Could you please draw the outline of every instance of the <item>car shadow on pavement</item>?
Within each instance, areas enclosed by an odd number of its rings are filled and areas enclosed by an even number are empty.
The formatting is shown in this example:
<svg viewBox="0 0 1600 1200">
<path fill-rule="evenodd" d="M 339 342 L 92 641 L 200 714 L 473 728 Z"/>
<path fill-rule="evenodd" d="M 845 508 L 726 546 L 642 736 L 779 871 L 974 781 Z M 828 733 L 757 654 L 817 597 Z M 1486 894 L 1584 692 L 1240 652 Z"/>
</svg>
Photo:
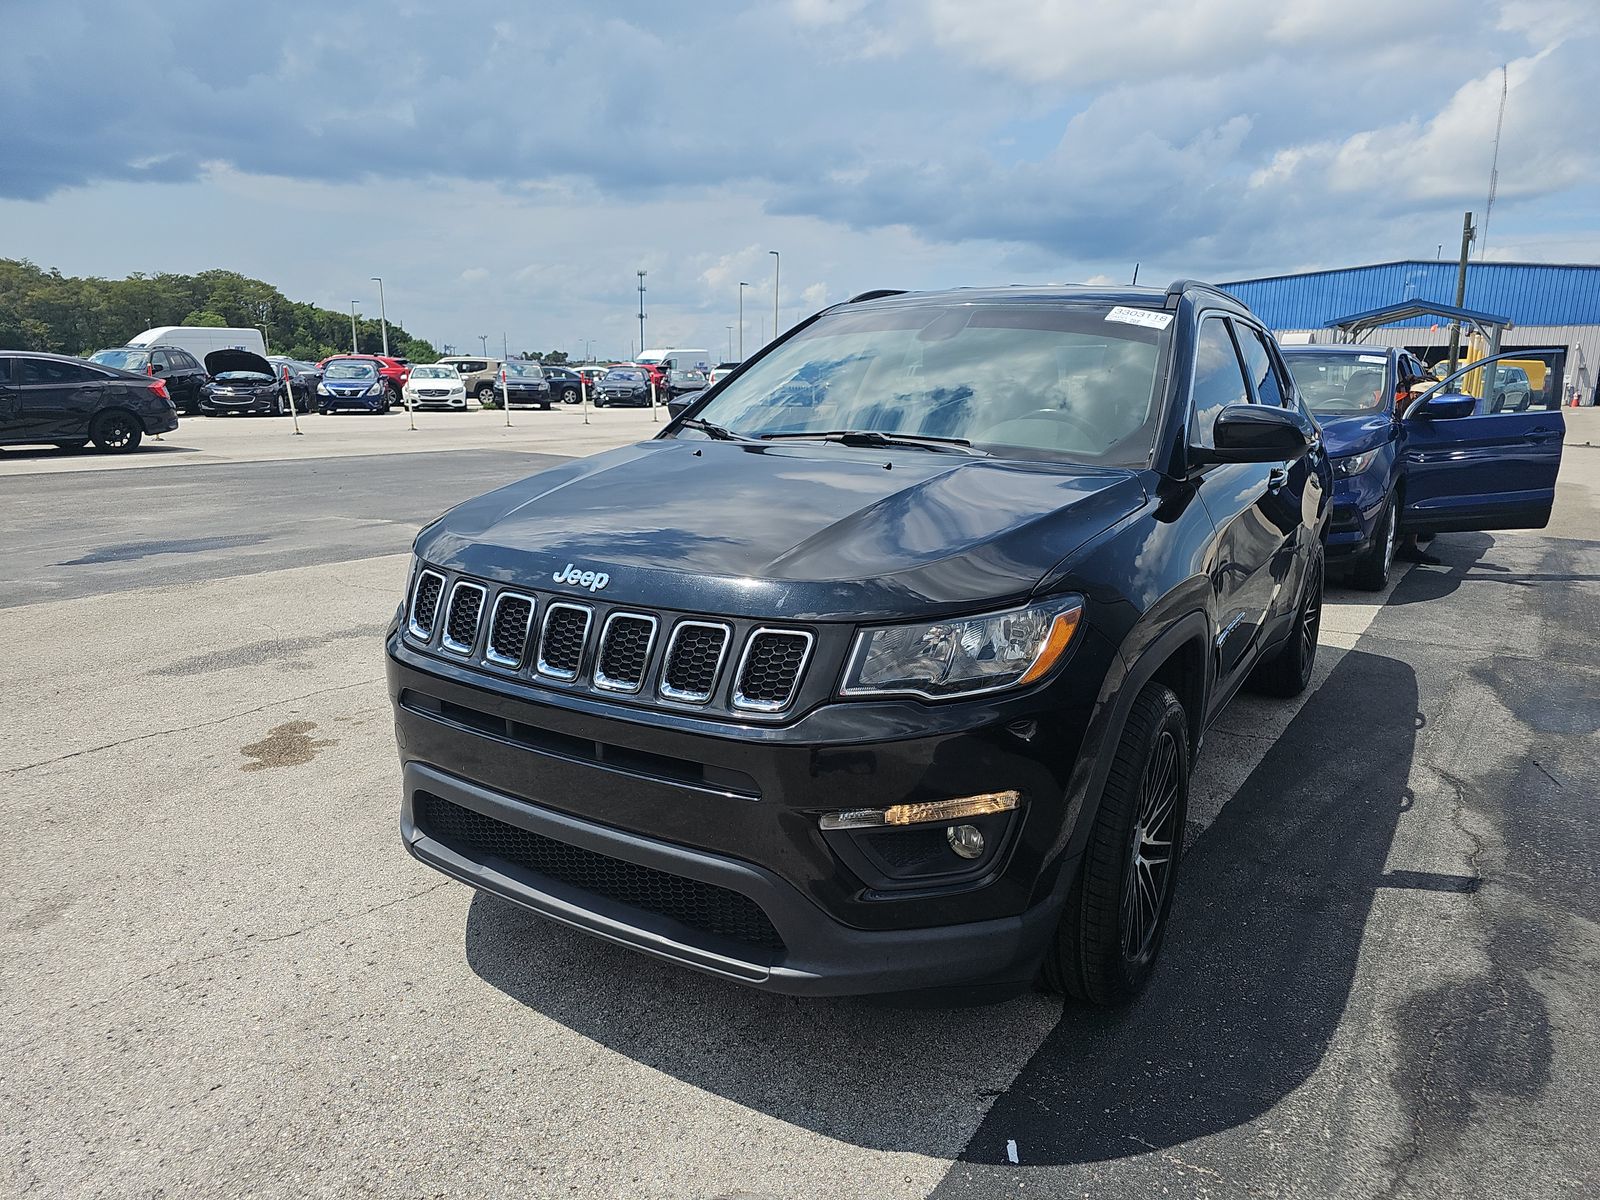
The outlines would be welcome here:
<svg viewBox="0 0 1600 1200">
<path fill-rule="evenodd" d="M 51 446 L 0 446 L 0 461 L 13 462 L 76 459 L 90 461 L 121 457 L 121 455 L 107 455 L 92 448 L 70 449 Z M 133 456 L 188 454 L 200 452 L 198 447 L 155 440 L 151 437 L 146 437 L 138 449 L 133 452 Z M 176 430 L 167 436 L 176 436 Z"/>
<path fill-rule="evenodd" d="M 854 1000 L 803 1000 L 752 992 L 551 926 L 507 902 L 480 893 L 471 904 L 466 931 L 466 957 L 477 975 L 519 1002 L 622 1055 L 736 1103 L 852 1144 L 953 1158 L 976 1111 L 998 1096 L 961 1159 L 970 1164 L 1007 1162 L 1007 1141 L 1018 1141 L 1031 1164 L 1089 1162 L 1147 1153 L 1259 1118 L 1316 1070 L 1345 1010 L 1370 905 L 1378 887 L 1454 888 L 1452 880 L 1388 878 L 1383 871 L 1398 818 L 1410 803 L 1408 780 L 1420 717 L 1415 672 L 1399 660 L 1354 650 L 1346 654 L 1185 859 L 1171 935 L 1152 988 L 1127 1012 L 1101 1012 L 1033 995 L 987 1008 L 925 1011 Z"/>
</svg>

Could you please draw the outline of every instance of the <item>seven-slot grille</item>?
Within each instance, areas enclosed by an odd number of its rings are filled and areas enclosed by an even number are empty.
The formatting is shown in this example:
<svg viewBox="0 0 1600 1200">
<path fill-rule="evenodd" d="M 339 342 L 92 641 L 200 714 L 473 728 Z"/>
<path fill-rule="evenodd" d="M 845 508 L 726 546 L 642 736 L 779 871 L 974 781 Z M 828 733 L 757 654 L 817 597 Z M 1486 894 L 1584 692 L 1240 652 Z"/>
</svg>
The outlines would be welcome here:
<svg viewBox="0 0 1600 1200">
<path fill-rule="evenodd" d="M 469 654 L 474 644 L 486 594 L 485 587 L 459 579 L 451 590 L 441 642 L 444 648 L 459 654 Z"/>
<path fill-rule="evenodd" d="M 502 592 L 496 600 L 485 649 L 485 659 L 493 664 L 515 669 L 521 665 L 526 649 L 535 607 L 533 598 L 516 593 Z"/>
<path fill-rule="evenodd" d="M 814 645 L 814 634 L 802 629 L 758 627 L 738 637 L 732 623 L 687 618 L 674 621 L 648 612 L 613 610 L 598 620 L 594 607 L 564 599 L 543 598 L 507 589 L 490 594 L 490 586 L 425 568 L 417 573 L 405 626 L 409 638 L 464 657 L 478 650 L 483 664 L 513 672 L 526 671 L 562 683 L 576 683 L 588 672 L 588 684 L 601 691 L 640 694 L 649 680 L 661 699 L 686 704 L 709 705 L 721 688 L 734 709 L 763 714 L 783 713 L 794 704 Z M 743 644 L 729 689 L 723 663 Z"/>
<path fill-rule="evenodd" d="M 714 691 L 718 673 L 731 632 L 727 625 L 688 621 L 679 624 L 674 631 L 667 653 L 660 686 L 661 694 L 670 699 L 693 703 L 703 703 L 709 700 Z"/>
<path fill-rule="evenodd" d="M 413 593 L 409 623 L 409 630 L 413 636 L 425 641 L 431 637 L 437 617 L 439 605 L 445 581 L 443 576 L 431 570 L 425 570 L 419 573 Z"/>
<path fill-rule="evenodd" d="M 744 652 L 733 696 L 733 706 L 758 711 L 780 711 L 791 703 L 812 644 L 812 636 L 804 631 L 757 629 L 752 634 Z"/>
<path fill-rule="evenodd" d="M 537 668 L 540 673 L 565 681 L 575 680 L 580 672 L 592 614 L 590 608 L 563 602 L 547 604 L 537 659 Z"/>
<path fill-rule="evenodd" d="M 595 686 L 608 690 L 636 692 L 642 687 L 655 637 L 657 623 L 654 617 L 640 613 L 617 612 L 608 617 L 602 632 L 594 673 Z"/>
</svg>

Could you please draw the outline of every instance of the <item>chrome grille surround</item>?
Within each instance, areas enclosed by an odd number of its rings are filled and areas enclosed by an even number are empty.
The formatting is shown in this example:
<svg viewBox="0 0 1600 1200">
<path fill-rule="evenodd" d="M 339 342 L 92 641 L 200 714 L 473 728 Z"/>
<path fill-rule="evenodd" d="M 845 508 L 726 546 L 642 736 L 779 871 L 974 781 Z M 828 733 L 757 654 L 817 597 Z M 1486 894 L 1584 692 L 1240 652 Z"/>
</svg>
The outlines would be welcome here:
<svg viewBox="0 0 1600 1200">
<path fill-rule="evenodd" d="M 539 674 L 564 682 L 573 682 L 581 673 L 594 611 L 589 606 L 564 601 L 555 601 L 547 604 L 541 628 L 535 668 Z M 546 654 L 550 650 L 551 626 L 565 612 L 579 613 L 583 619 L 581 627 L 577 635 L 578 642 L 576 658 L 571 667 L 553 665 Z M 565 631 L 557 630 L 557 636 L 568 636 Z"/>
<path fill-rule="evenodd" d="M 440 639 L 442 648 L 458 655 L 467 655 L 471 653 L 476 642 L 487 592 L 483 585 L 458 579 L 451 590 Z M 469 610 L 471 614 L 468 635 L 464 641 L 454 635 L 458 624 L 457 616 L 464 616 Z M 471 607 L 458 609 L 458 604 Z"/>
<path fill-rule="evenodd" d="M 735 676 L 731 703 L 733 708 L 762 713 L 781 712 L 792 704 L 804 675 L 814 644 L 814 636 L 810 631 L 787 628 L 761 626 L 751 631 L 746 641 Z M 752 668 L 752 659 L 756 651 L 780 640 L 799 641 L 799 656 L 792 668 L 786 666 L 778 668 L 780 676 L 788 676 L 782 696 L 759 695 L 753 698 L 745 694 L 745 689 L 751 682 L 748 676 Z M 768 669 L 758 662 L 760 669 Z"/>
<path fill-rule="evenodd" d="M 519 668 L 526 656 L 533 619 L 537 611 L 537 601 L 533 596 L 503 589 L 497 596 L 493 608 L 484 645 L 484 661 L 489 664 L 514 670 Z M 516 653 L 513 657 L 498 648 L 501 619 L 508 602 L 527 604 L 527 612 L 520 622 Z M 508 616 L 508 620 L 515 622 L 515 616 Z"/>
<path fill-rule="evenodd" d="M 684 703 L 701 704 L 707 703 L 715 693 L 722 666 L 733 637 L 732 627 L 726 623 L 695 620 L 682 620 L 673 628 L 663 660 L 658 691 L 662 697 Z M 692 630 L 709 630 L 719 632 L 721 637 L 714 663 L 709 673 L 705 689 L 701 691 L 678 688 L 672 684 L 673 669 L 683 636 Z"/>
<path fill-rule="evenodd" d="M 651 661 L 659 624 L 655 615 L 618 609 L 607 616 L 599 638 L 592 677 L 595 687 L 609 691 L 636 693 L 642 689 Z M 636 678 L 631 680 L 620 675 L 614 676 L 607 671 L 607 665 L 618 666 L 607 662 L 608 656 L 613 647 L 614 628 L 619 621 L 643 623 L 647 628 L 643 650 L 637 653 L 639 664 Z"/>
<path fill-rule="evenodd" d="M 425 643 L 430 640 L 437 622 L 441 601 L 444 595 L 445 577 L 438 572 L 430 569 L 419 570 L 413 586 L 407 617 L 407 632 L 415 639 Z M 427 610 L 427 622 L 418 621 L 420 605 L 425 605 Z M 425 584 L 432 601 L 424 600 Z"/>
</svg>

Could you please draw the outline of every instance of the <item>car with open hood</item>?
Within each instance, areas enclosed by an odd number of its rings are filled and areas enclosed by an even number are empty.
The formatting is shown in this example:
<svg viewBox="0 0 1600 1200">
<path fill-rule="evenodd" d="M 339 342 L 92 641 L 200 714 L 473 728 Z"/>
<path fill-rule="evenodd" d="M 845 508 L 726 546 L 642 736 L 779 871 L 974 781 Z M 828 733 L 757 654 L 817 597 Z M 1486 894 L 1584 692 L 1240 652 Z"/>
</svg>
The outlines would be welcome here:
<svg viewBox="0 0 1600 1200">
<path fill-rule="evenodd" d="M 208 352 L 205 365 L 212 379 L 202 390 L 200 411 L 207 416 L 258 414 L 283 416 L 290 413 L 290 400 L 280 370 L 264 357 L 248 350 L 222 349 Z"/>
<path fill-rule="evenodd" d="M 321 364 L 322 378 L 316 388 L 318 410 L 322 415 L 351 410 L 382 414 L 391 410 L 393 395 L 389 381 L 384 378 L 377 363 L 369 358 L 352 356 L 327 359 Z"/>
<path fill-rule="evenodd" d="M 1327 546 L 1330 565 L 1347 571 L 1355 585 L 1375 591 L 1387 586 L 1398 540 L 1410 536 L 1452 531 L 1545 527 L 1552 509 L 1565 423 L 1553 397 L 1533 406 L 1526 392 L 1527 375 L 1513 351 L 1467 364 L 1438 382 L 1417 357 L 1402 348 L 1355 345 L 1309 345 L 1284 348 L 1285 360 L 1306 403 L 1319 422 L 1335 478 Z"/>
</svg>

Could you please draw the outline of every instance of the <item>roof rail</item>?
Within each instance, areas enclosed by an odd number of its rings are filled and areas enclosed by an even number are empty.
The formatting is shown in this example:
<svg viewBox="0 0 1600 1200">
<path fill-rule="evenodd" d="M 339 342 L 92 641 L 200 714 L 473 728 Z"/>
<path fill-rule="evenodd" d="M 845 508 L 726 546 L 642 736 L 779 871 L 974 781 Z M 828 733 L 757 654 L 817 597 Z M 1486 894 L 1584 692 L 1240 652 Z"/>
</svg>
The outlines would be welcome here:
<svg viewBox="0 0 1600 1200">
<path fill-rule="evenodd" d="M 866 291 L 851 297 L 845 302 L 851 304 L 896 295 L 907 294 L 908 289 L 900 289 L 886 288 Z"/>
<path fill-rule="evenodd" d="M 1184 292 L 1196 289 L 1203 290 L 1223 297 L 1243 307 L 1243 302 L 1217 285 L 1201 280 L 1189 278 L 1180 278 L 1172 282 L 1165 291 L 1170 308 Z"/>
</svg>

